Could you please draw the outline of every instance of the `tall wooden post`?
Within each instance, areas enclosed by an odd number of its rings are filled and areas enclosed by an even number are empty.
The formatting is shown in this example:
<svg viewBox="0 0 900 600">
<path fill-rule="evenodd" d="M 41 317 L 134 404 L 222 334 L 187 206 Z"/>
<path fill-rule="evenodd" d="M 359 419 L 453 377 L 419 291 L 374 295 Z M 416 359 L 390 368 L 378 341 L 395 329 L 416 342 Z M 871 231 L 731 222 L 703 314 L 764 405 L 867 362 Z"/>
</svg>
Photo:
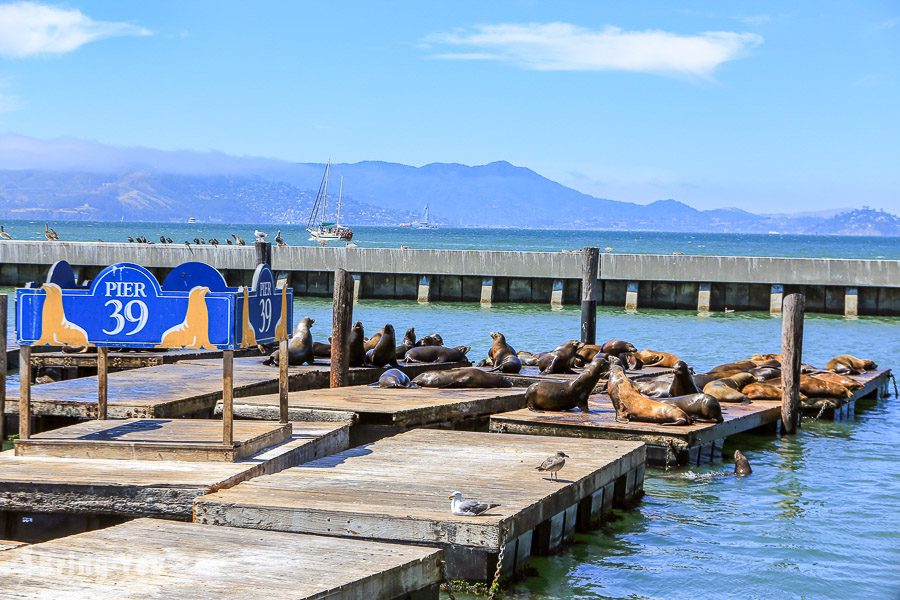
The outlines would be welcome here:
<svg viewBox="0 0 900 600">
<path fill-rule="evenodd" d="M 589 344 L 596 344 L 596 290 L 599 262 L 599 247 L 584 247 L 583 252 L 581 315 L 581 342 Z"/>
<path fill-rule="evenodd" d="M 0 449 L 2 449 L 3 442 L 6 438 L 5 419 L 6 385 L 8 355 L 7 350 L 8 326 L 7 328 L 8 308 L 8 296 L 5 294 L 0 294 L 0 344 L 3 344 L 0 348 Z"/>
<path fill-rule="evenodd" d="M 797 292 L 786 296 L 783 303 L 782 346 L 782 402 L 781 413 L 784 432 L 790 434 L 795 433 L 800 421 L 800 401 L 799 397 L 800 371 L 802 355 L 803 328 L 805 305 L 805 297 Z"/>
<path fill-rule="evenodd" d="M 106 347 L 97 347 L 98 388 L 98 419 L 103 420 L 107 419 L 108 407 L 108 353 L 109 349 Z"/>
<path fill-rule="evenodd" d="M 233 376 L 234 354 L 233 350 L 225 350 L 223 353 L 223 411 L 222 415 L 223 423 L 223 445 L 231 447 L 233 444 L 233 385 L 234 381 Z"/>
<path fill-rule="evenodd" d="M 353 280 L 351 274 L 343 269 L 336 269 L 334 277 L 333 308 L 333 316 L 331 354 L 330 387 L 334 388 L 349 385 L 349 357 L 348 348 L 352 317 L 353 305 Z"/>
<path fill-rule="evenodd" d="M 271 266 L 272 256 L 272 247 L 271 243 L 260 240 L 256 240 L 255 244 L 256 256 L 256 264 L 267 264 Z"/>
<path fill-rule="evenodd" d="M 31 372 L 30 356 L 31 348 L 28 346 L 20 346 L 19 353 L 20 388 L 19 401 L 19 438 L 24 440 L 29 438 L 31 429 L 30 425 L 31 409 L 31 384 L 30 380 Z"/>
<path fill-rule="evenodd" d="M 279 407 L 280 423 L 288 423 L 288 407 L 289 375 L 288 371 L 289 361 L 289 341 L 287 339 L 279 341 Z"/>
</svg>

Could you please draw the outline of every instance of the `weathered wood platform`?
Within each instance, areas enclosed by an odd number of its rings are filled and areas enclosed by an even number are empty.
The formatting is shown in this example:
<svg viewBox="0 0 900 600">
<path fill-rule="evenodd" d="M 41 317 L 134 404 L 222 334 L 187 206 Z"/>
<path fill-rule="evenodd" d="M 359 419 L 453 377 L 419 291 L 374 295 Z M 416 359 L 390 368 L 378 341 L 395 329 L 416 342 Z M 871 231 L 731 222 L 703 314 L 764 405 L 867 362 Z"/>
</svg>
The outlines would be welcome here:
<svg viewBox="0 0 900 600">
<path fill-rule="evenodd" d="M 353 446 L 418 427 L 469 428 L 486 425 L 489 414 L 513 410 L 525 406 L 525 388 L 451 389 L 417 388 L 409 389 L 389 389 L 365 385 L 330 389 L 291 392 L 288 399 L 290 419 L 326 421 L 351 418 L 354 422 L 351 432 Z M 276 419 L 278 414 L 278 394 L 242 397 L 234 402 L 234 416 L 249 419 Z M 221 414 L 221 401 L 216 407 L 216 414 Z"/>
<path fill-rule="evenodd" d="M 888 386 L 891 376 L 891 369 L 870 371 L 850 377 L 863 384 L 863 388 L 857 390 L 851 398 L 843 398 L 827 399 L 828 403 L 822 404 L 820 399 L 811 399 L 807 401 L 801 401 L 801 410 L 805 416 L 819 418 L 833 419 L 837 421 L 854 418 L 855 412 L 855 406 L 858 401 L 864 398 L 875 398 L 888 395 Z"/>
<path fill-rule="evenodd" d="M 695 423 L 689 426 L 669 426 L 637 422 L 617 422 L 612 404 L 606 394 L 594 394 L 590 400 L 590 414 L 584 414 L 577 410 L 560 412 L 535 412 L 525 409 L 494 415 L 490 419 L 491 432 L 600 439 L 637 440 L 647 443 L 647 460 L 649 464 L 672 466 L 708 462 L 719 457 L 726 437 L 766 426 L 779 427 L 781 414 L 781 402 L 777 400 L 755 400 L 749 404 L 722 403 L 724 423 Z M 857 378 L 868 383 L 843 404 L 850 405 L 857 399 L 873 393 L 883 386 L 890 372 L 869 372 Z"/>
<path fill-rule="evenodd" d="M 209 526 L 152 519 L 139 519 L 123 524 L 0 553 L 0 574 L 5 598 L 166 598 L 205 599 L 266 597 L 271 598 L 350 600 L 438 600 L 441 552 L 431 548 L 264 531 Z"/>
<path fill-rule="evenodd" d="M 25 543 L 11 540 L 0 539 L 0 552 L 17 548 L 25 545 Z"/>
<path fill-rule="evenodd" d="M 97 458 L 64 458 L 40 456 L 16 456 L 14 451 L 0 452 L 0 510 L 58 513 L 101 514 L 131 516 L 161 516 L 180 519 L 190 519 L 193 499 L 213 491 L 229 487 L 253 477 L 274 472 L 347 449 L 349 442 L 349 425 L 344 423 L 293 422 L 290 440 L 237 462 L 193 462 L 170 460 L 128 460 Z"/>
<path fill-rule="evenodd" d="M 219 350 L 175 349 L 146 351 L 139 350 L 127 351 L 112 351 L 108 353 L 108 366 L 110 370 L 115 369 L 121 370 L 171 364 L 184 360 L 221 360 L 223 353 Z M 59 351 L 49 351 L 38 353 L 32 353 L 30 360 L 33 368 L 40 367 L 62 367 L 97 368 L 97 352 L 71 353 Z M 235 357 L 259 357 L 257 349 L 251 349 L 238 349 L 234 351 Z"/>
<path fill-rule="evenodd" d="M 192 415 L 210 416 L 216 403 L 222 396 L 222 363 L 218 360 L 189 360 L 176 363 L 110 373 L 108 377 L 108 417 L 113 418 L 169 418 Z M 32 415 L 37 416 L 55 416 L 79 419 L 95 419 L 97 415 L 97 377 L 93 376 L 41 385 L 32 388 Z M 234 397 L 276 393 L 278 388 L 278 367 L 263 365 L 261 357 L 234 359 Z M 289 388 L 293 390 L 312 389 L 328 386 L 329 365 L 289 367 Z M 351 370 L 351 381 L 360 384 L 376 381 L 384 369 L 360 368 Z M 440 363 L 424 369 L 419 365 L 402 368 L 412 376 L 426 370 L 454 368 L 458 363 Z M 7 412 L 14 414 L 18 412 L 18 390 L 8 390 Z"/>
<path fill-rule="evenodd" d="M 253 456 L 265 449 L 288 441 L 291 437 L 291 425 L 268 421 L 239 421 L 234 424 L 234 443 L 230 447 L 222 444 L 222 421 L 187 419 L 127 419 L 123 420 L 99 420 L 87 421 L 35 435 L 26 440 L 16 440 L 14 453 L 18 456 L 50 456 L 64 458 L 94 458 L 136 460 L 169 460 L 198 462 L 217 461 L 232 462 Z"/>
<path fill-rule="evenodd" d="M 503 573 L 507 576 L 523 568 L 530 554 L 555 551 L 563 540 L 572 538 L 576 528 L 587 529 L 598 523 L 602 514 L 614 505 L 625 506 L 642 495 L 645 452 L 643 444 L 635 442 L 569 439 L 418 429 L 248 482 L 198 499 L 194 507 L 195 520 L 202 523 L 441 546 L 445 551 L 448 578 L 491 580 L 500 551 L 503 547 Z M 477 518 L 452 515 L 448 496 L 457 489 L 469 497 L 501 504 Z M 534 468 L 559 449 L 571 456 L 557 481 L 551 481 Z"/>
</svg>

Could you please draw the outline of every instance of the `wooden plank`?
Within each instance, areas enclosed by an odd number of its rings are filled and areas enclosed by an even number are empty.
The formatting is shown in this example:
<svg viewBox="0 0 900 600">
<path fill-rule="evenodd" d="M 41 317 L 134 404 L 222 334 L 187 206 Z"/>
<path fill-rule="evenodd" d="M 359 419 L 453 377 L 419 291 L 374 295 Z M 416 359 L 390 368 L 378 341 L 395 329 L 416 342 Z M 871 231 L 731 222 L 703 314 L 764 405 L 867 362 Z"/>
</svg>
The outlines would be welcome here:
<svg viewBox="0 0 900 600">
<path fill-rule="evenodd" d="M 142 598 L 153 597 L 206 599 L 256 597 L 344 600 L 394 600 L 433 586 L 440 580 L 441 551 L 431 548 L 183 523 L 153 519 L 138 519 L 123 524 L 0 553 L 0 571 L 5 597 L 91 597 Z"/>
<path fill-rule="evenodd" d="M 345 423 L 292 422 L 292 433 L 289 441 L 237 462 L 189 462 L 166 460 L 123 460 L 16 456 L 11 450 L 0 454 L 0 510 L 101 514 L 132 516 L 164 516 L 168 518 L 188 519 L 191 515 L 191 505 L 195 498 L 215 490 L 229 487 L 247 479 L 278 471 L 344 450 L 349 446 L 349 426 Z"/>
<path fill-rule="evenodd" d="M 463 546 L 498 552 L 500 544 L 516 538 L 644 463 L 644 445 L 636 442 L 548 438 L 454 431 L 417 429 L 270 476 L 262 477 L 196 500 L 194 511 L 197 522 L 245 527 L 407 542 Z M 450 513 L 448 495 L 457 489 L 467 496 L 497 502 L 502 505 L 477 518 L 456 516 Z M 560 449 L 571 456 L 557 483 L 535 471 L 535 466 Z"/>
<path fill-rule="evenodd" d="M 184 360 L 222 360 L 222 350 L 190 349 L 173 349 L 171 350 L 144 350 L 110 351 L 108 355 L 109 369 L 120 370 L 158 366 L 164 364 L 172 364 Z M 33 367 L 64 367 L 97 368 L 98 352 L 75 353 L 58 351 L 38 352 L 34 351 L 31 356 L 31 363 Z M 235 350 L 235 357 L 249 357 L 258 356 L 258 351 L 255 347 Z"/>
<path fill-rule="evenodd" d="M 20 547 L 25 545 L 25 543 L 17 541 L 11 540 L 0 539 L 0 552 Z"/>
</svg>

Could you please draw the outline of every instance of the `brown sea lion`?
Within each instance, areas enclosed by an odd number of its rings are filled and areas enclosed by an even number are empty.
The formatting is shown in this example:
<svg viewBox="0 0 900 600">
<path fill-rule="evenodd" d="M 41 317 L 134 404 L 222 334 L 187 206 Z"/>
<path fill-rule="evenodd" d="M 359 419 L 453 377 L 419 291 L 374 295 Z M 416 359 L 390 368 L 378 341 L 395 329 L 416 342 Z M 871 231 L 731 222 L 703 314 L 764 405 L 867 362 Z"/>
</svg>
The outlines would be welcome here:
<svg viewBox="0 0 900 600">
<path fill-rule="evenodd" d="M 847 376 L 828 371 L 817 371 L 811 374 L 816 378 L 839 384 L 852 391 L 858 390 L 864 387 L 863 384 Z"/>
<path fill-rule="evenodd" d="M 744 476 L 753 473 L 748 460 L 740 450 L 735 450 L 734 458 L 735 462 L 734 474 L 738 476 Z"/>
<path fill-rule="evenodd" d="M 460 346 L 453 348 L 449 348 L 442 346 L 419 346 L 408 351 L 405 358 L 406 362 L 411 363 L 432 363 L 455 362 L 468 362 L 466 355 L 470 348 L 469 346 Z"/>
<path fill-rule="evenodd" d="M 634 387 L 641 393 L 652 398 L 659 398 L 685 396 L 691 394 L 698 394 L 700 392 L 695 383 L 687 363 L 679 360 L 674 363 L 673 370 L 673 376 L 671 380 L 665 379 L 659 379 L 648 381 L 637 381 L 633 383 Z"/>
<path fill-rule="evenodd" d="M 419 386 L 411 381 L 409 377 L 402 371 L 394 368 L 385 371 L 379 378 L 378 382 L 369 385 L 384 388 L 416 388 Z"/>
<path fill-rule="evenodd" d="M 671 368 L 680 360 L 676 355 L 669 353 L 647 349 L 645 349 L 637 353 L 643 362 L 645 366 L 653 366 Z"/>
<path fill-rule="evenodd" d="M 676 406 L 681 409 L 690 417 L 697 421 L 723 423 L 724 419 L 719 401 L 711 396 L 701 393 L 693 393 L 691 394 L 659 399 L 660 402 Z"/>
<path fill-rule="evenodd" d="M 725 372 L 729 372 L 746 371 L 757 367 L 758 365 L 754 362 L 750 360 L 744 360 L 731 363 L 727 363 L 715 366 L 707 372 L 713 374 Z"/>
<path fill-rule="evenodd" d="M 380 340 L 382 336 L 382 331 L 377 331 L 371 338 L 367 338 L 364 343 L 365 350 L 368 351 L 374 349 Z"/>
<path fill-rule="evenodd" d="M 288 345 L 288 351 L 289 365 L 294 366 L 306 364 L 312 365 L 315 361 L 315 357 L 313 351 L 313 338 L 310 330 L 315 321 L 309 317 L 304 317 L 297 325 Z M 267 365 L 278 364 L 280 351 L 276 350 L 262 363 Z"/>
<path fill-rule="evenodd" d="M 315 357 L 326 358 L 330 358 L 331 354 L 331 344 L 329 344 L 318 342 L 313 342 L 313 353 Z"/>
<path fill-rule="evenodd" d="M 501 375 L 474 367 L 463 367 L 454 369 L 439 371 L 428 371 L 417 376 L 413 381 L 421 387 L 434 388 L 504 388 L 513 387 L 509 379 Z"/>
<path fill-rule="evenodd" d="M 542 374 L 566 374 L 573 373 L 572 369 L 576 361 L 576 354 L 578 350 L 583 344 L 577 340 L 571 340 L 555 348 L 552 352 L 541 356 L 538 362 Z"/>
<path fill-rule="evenodd" d="M 633 352 L 621 352 L 618 356 L 625 364 L 628 370 L 641 370 L 644 366 L 644 364 L 637 353 Z"/>
<path fill-rule="evenodd" d="M 508 344 L 503 334 L 495 331 L 490 333 L 493 342 L 488 354 L 490 360 L 493 367 L 492 370 L 504 373 L 515 374 L 520 372 L 522 367 L 522 362 L 518 357 L 515 350 Z"/>
<path fill-rule="evenodd" d="M 416 342 L 416 346 L 443 346 L 443 339 L 441 335 L 436 333 L 432 333 L 423 337 Z"/>
<path fill-rule="evenodd" d="M 414 328 L 409 328 L 405 334 L 402 342 L 396 347 L 396 355 L 398 360 L 402 360 L 408 350 L 416 346 L 416 336 Z"/>
<path fill-rule="evenodd" d="M 587 363 L 593 360 L 596 355 L 601 352 L 601 346 L 596 344 L 585 344 L 577 351 L 577 355 L 583 363 Z"/>
<path fill-rule="evenodd" d="M 719 375 L 713 374 L 696 374 L 692 377 L 697 388 L 702 391 L 706 384 L 721 378 Z"/>
<path fill-rule="evenodd" d="M 800 375 L 799 388 L 801 393 L 811 398 L 838 398 L 851 397 L 854 393 L 843 385 L 821 379 L 808 375 Z"/>
<path fill-rule="evenodd" d="M 828 361 L 825 368 L 840 374 L 856 374 L 871 370 L 877 369 L 877 364 L 871 360 L 858 358 L 848 354 L 842 354 L 835 357 Z"/>
<path fill-rule="evenodd" d="M 727 378 L 721 378 L 713 381 L 705 385 L 702 392 L 712 396 L 721 402 L 740 403 L 747 401 L 746 397 L 737 386 L 736 382 Z"/>
<path fill-rule="evenodd" d="M 730 376 L 724 379 L 734 382 L 734 389 L 741 390 L 745 386 L 750 384 L 754 382 L 755 380 L 751 374 L 745 372 L 741 372 Z"/>
<path fill-rule="evenodd" d="M 366 353 L 366 362 L 372 366 L 381 367 L 389 365 L 395 368 L 399 366 L 396 355 L 396 344 L 394 330 L 392 324 L 386 324 L 382 330 L 381 335 L 375 347 Z"/>
<path fill-rule="evenodd" d="M 652 399 L 645 396 L 636 390 L 619 364 L 613 364 L 610 369 L 610 377 L 608 387 L 610 398 L 616 411 L 616 420 L 647 422 L 656 423 L 664 425 L 690 425 L 693 421 L 681 408 Z"/>
<path fill-rule="evenodd" d="M 637 352 L 637 349 L 629 342 L 622 340 L 608 340 L 601 345 L 600 351 L 608 355 L 617 356 L 624 352 Z"/>
<path fill-rule="evenodd" d="M 782 361 L 782 354 L 778 353 L 779 354 L 771 353 L 763 354 L 757 353 L 752 356 L 749 360 L 760 365 L 772 361 L 776 361 L 780 364 Z"/>
<path fill-rule="evenodd" d="M 755 382 L 742 388 L 741 392 L 748 398 L 752 400 L 780 400 L 782 397 L 782 389 L 780 385 L 769 383 L 759 382 Z"/>
<path fill-rule="evenodd" d="M 543 381 L 532 384 L 526 391 L 525 398 L 529 409 L 533 411 L 561 411 L 578 408 L 584 413 L 589 412 L 588 399 L 601 377 L 609 371 L 609 364 L 607 360 L 602 359 L 590 362 L 579 375 L 570 382 Z"/>
<path fill-rule="evenodd" d="M 524 351 L 518 351 L 517 355 L 524 366 L 537 366 L 540 354 L 534 354 Z"/>
<path fill-rule="evenodd" d="M 349 367 L 364 367 L 366 360 L 366 355 L 364 329 L 361 322 L 357 321 L 351 331 L 348 342 Z"/>
<path fill-rule="evenodd" d="M 758 382 L 763 382 L 772 379 L 776 379 L 781 377 L 781 369 L 773 367 L 758 367 L 747 372 Z"/>
</svg>

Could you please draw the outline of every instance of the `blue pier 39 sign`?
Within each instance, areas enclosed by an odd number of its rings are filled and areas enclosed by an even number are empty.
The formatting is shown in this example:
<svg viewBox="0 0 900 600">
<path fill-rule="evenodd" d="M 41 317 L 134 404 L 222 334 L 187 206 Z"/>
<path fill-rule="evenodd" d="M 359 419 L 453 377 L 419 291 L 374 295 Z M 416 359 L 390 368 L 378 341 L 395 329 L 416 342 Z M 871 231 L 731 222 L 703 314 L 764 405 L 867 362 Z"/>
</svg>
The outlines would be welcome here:
<svg viewBox="0 0 900 600">
<path fill-rule="evenodd" d="M 251 287 L 238 290 L 236 301 L 236 344 L 243 348 L 261 344 L 266 344 L 288 339 L 290 333 L 293 329 L 293 290 L 286 285 L 277 289 L 272 271 L 266 264 L 257 265 Z"/>
<path fill-rule="evenodd" d="M 193 278 L 190 289 L 164 289 L 150 272 L 137 264 L 121 263 L 106 267 L 93 281 L 88 289 L 75 287 L 69 266 L 58 262 L 52 269 L 47 282 L 36 288 L 18 289 L 16 315 L 18 344 L 28 346 L 94 346 L 137 348 L 206 348 L 233 349 L 235 345 L 235 290 L 226 288 L 220 274 L 206 265 L 208 271 Z"/>
</svg>

